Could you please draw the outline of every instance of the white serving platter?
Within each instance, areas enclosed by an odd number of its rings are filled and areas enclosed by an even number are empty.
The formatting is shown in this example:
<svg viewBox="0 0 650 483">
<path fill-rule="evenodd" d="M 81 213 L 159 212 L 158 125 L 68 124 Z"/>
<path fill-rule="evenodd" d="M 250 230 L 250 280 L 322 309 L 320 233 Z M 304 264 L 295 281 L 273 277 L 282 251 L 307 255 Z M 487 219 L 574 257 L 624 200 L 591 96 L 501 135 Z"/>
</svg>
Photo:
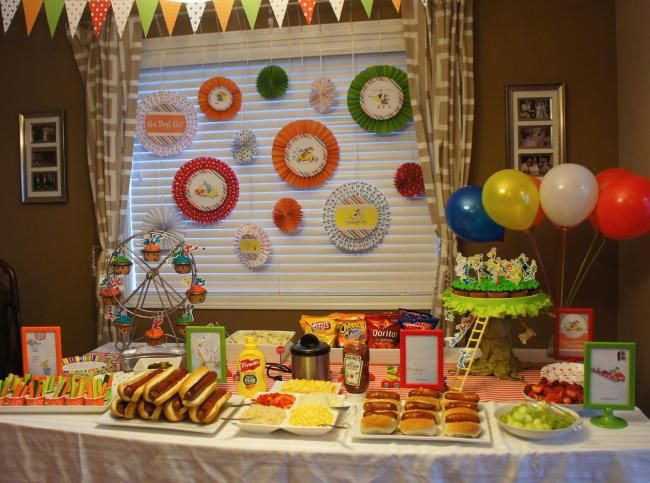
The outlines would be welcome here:
<svg viewBox="0 0 650 483">
<path fill-rule="evenodd" d="M 231 417 L 238 408 L 237 406 L 243 402 L 243 397 L 236 395 L 232 395 L 216 421 L 207 425 L 195 424 L 188 419 L 178 422 L 168 422 L 162 415 L 160 420 L 145 420 L 137 418 L 129 420 L 113 417 L 109 411 L 104 414 L 95 422 L 99 425 L 114 426 L 119 427 L 143 429 L 166 430 L 188 432 L 209 434 L 216 433 L 226 422 L 223 418 Z"/>
</svg>

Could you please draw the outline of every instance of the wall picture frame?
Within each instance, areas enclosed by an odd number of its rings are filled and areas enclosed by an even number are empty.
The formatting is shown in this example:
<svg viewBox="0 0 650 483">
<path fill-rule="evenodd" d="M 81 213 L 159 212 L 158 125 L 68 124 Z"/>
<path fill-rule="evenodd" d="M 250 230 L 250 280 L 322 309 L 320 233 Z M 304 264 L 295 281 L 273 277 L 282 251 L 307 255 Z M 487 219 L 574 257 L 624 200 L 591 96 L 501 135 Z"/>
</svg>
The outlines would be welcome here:
<svg viewBox="0 0 650 483">
<path fill-rule="evenodd" d="M 554 332 L 554 359 L 578 362 L 584 361 L 584 343 L 592 340 L 593 336 L 594 310 L 589 308 L 554 308 L 555 317 Z"/>
<path fill-rule="evenodd" d="M 565 90 L 564 84 L 556 84 L 530 85 L 508 85 L 506 89 L 507 129 L 507 149 L 508 167 L 519 170 L 527 174 L 541 178 L 552 168 L 565 162 L 566 156 Z"/>
<path fill-rule="evenodd" d="M 188 326 L 185 330 L 185 336 L 187 365 L 188 371 L 192 371 L 200 367 L 207 367 L 208 369 L 217 373 L 217 380 L 220 382 L 225 382 L 227 378 L 226 347 L 226 341 L 225 328 L 221 326 Z"/>
<path fill-rule="evenodd" d="M 400 335 L 400 387 L 418 387 L 440 389 L 444 388 L 443 369 L 443 342 L 444 336 L 442 330 L 401 330 Z"/>
<path fill-rule="evenodd" d="M 19 127 L 21 163 L 21 203 L 66 203 L 68 199 L 65 148 L 65 120 L 64 111 L 33 114 L 19 114 Z"/>
<path fill-rule="evenodd" d="M 57 326 L 49 326 L 45 327 L 21 327 L 21 339 L 23 359 L 23 373 L 40 376 L 62 375 L 61 329 Z"/>
</svg>

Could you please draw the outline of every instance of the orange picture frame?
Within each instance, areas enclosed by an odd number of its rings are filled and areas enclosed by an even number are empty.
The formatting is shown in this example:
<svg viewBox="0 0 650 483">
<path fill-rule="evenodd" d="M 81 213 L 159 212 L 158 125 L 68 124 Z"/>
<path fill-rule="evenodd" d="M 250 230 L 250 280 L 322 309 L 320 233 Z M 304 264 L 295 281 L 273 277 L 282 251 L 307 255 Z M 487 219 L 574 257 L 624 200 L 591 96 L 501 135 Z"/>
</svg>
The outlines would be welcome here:
<svg viewBox="0 0 650 483">
<path fill-rule="evenodd" d="M 59 326 L 47 326 L 45 327 L 21 327 L 21 340 L 23 360 L 23 368 L 24 374 L 30 374 L 38 376 L 62 375 L 61 331 Z M 55 369 L 54 373 L 51 372 Z"/>
</svg>

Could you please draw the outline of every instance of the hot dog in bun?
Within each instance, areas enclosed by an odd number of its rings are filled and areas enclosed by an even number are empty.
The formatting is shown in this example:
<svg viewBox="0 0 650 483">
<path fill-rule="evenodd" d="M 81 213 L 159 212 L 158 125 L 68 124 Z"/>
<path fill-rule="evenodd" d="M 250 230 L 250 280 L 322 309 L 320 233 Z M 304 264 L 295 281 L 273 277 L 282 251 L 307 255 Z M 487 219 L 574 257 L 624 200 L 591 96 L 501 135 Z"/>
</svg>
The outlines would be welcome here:
<svg viewBox="0 0 650 483">
<path fill-rule="evenodd" d="M 437 398 L 418 396 L 414 396 L 408 398 L 405 403 L 405 410 L 416 409 L 425 410 L 436 411 L 440 410 L 440 402 Z"/>
<path fill-rule="evenodd" d="M 157 405 L 161 405 L 179 391 L 184 381 L 189 377 L 186 369 L 179 369 L 175 367 L 170 367 L 152 378 L 144 385 L 143 397 L 146 401 Z"/>
<path fill-rule="evenodd" d="M 430 397 L 434 398 L 438 398 L 441 396 L 442 392 L 437 390 L 424 388 L 420 388 L 409 391 L 408 395 L 409 397 L 418 396 Z"/>
<path fill-rule="evenodd" d="M 410 410 L 403 413 L 399 424 L 399 429 L 402 434 L 409 435 L 431 436 L 437 434 L 436 417 L 435 412 L 429 411 Z"/>
<path fill-rule="evenodd" d="M 477 393 L 469 392 L 462 392 L 448 391 L 444 393 L 444 399 L 450 400 L 454 400 L 474 402 L 479 402 L 480 399 Z"/>
<path fill-rule="evenodd" d="M 217 387 L 217 373 L 213 371 L 209 371 L 208 367 L 202 367 L 192 372 L 180 387 L 179 394 L 184 405 L 188 407 L 195 407 L 200 406 Z"/>
<path fill-rule="evenodd" d="M 159 375 L 163 372 L 163 369 L 156 369 L 141 373 L 119 384 L 117 390 L 120 400 L 137 402 L 143 394 L 144 386 L 153 378 Z"/>
<path fill-rule="evenodd" d="M 216 420 L 222 407 L 228 400 L 231 396 L 230 392 L 224 389 L 215 388 L 200 405 L 191 407 L 188 412 L 191 420 L 196 423 L 203 424 L 210 424 Z"/>
<path fill-rule="evenodd" d="M 180 396 L 177 394 L 164 403 L 163 407 L 163 411 L 166 418 L 171 422 L 177 422 L 182 421 L 187 418 L 188 408 L 183 405 Z"/>
<path fill-rule="evenodd" d="M 156 405 L 143 399 L 141 399 L 137 404 L 137 411 L 139 416 L 143 419 L 158 420 L 162 413 L 163 409 L 162 405 Z"/>
<path fill-rule="evenodd" d="M 477 412 L 467 408 L 463 408 L 459 407 L 446 410 L 443 415 L 443 419 L 444 423 L 443 428 L 444 433 L 448 436 L 465 437 L 470 437 L 474 438 L 479 436 L 481 432 L 480 418 Z"/>
<path fill-rule="evenodd" d="M 452 400 L 442 399 L 441 404 L 443 410 L 462 407 L 478 411 L 478 403 L 468 401 L 464 401 Z"/>
<path fill-rule="evenodd" d="M 385 400 L 393 400 L 400 401 L 401 399 L 400 394 L 396 392 L 390 391 L 370 391 L 366 393 L 366 400 L 374 399 Z"/>
<path fill-rule="evenodd" d="M 396 412 L 388 411 L 381 411 L 376 413 L 372 412 L 365 412 L 361 420 L 360 427 L 362 433 L 367 434 L 391 434 L 397 429 L 398 423 L 398 416 Z"/>
<path fill-rule="evenodd" d="M 126 419 L 132 419 L 135 417 L 137 409 L 137 403 L 130 401 L 126 401 L 118 397 L 119 398 L 114 398 L 111 404 L 111 414 L 115 417 Z"/>
</svg>

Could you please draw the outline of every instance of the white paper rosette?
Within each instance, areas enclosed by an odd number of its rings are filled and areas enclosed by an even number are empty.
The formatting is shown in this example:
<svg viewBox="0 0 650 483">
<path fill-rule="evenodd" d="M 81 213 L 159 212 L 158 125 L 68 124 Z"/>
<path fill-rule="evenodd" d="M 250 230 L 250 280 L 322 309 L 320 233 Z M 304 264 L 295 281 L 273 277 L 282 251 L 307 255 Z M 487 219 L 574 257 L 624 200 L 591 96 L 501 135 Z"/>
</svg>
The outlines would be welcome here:
<svg viewBox="0 0 650 483">
<path fill-rule="evenodd" d="M 160 91 L 143 98 L 138 104 L 136 120 L 136 135 L 145 149 L 153 153 L 163 156 L 171 156 L 177 154 L 190 146 L 197 129 L 197 116 L 192 104 L 186 97 L 167 91 Z M 147 127 L 147 118 L 151 115 L 157 115 L 163 122 L 166 116 L 172 125 L 178 121 L 177 116 L 184 116 L 185 128 L 181 131 L 174 131 L 173 128 L 163 126 L 158 129 Z"/>
<path fill-rule="evenodd" d="M 235 236 L 235 253 L 243 264 L 251 269 L 256 269 L 262 266 L 269 258 L 271 251 L 271 246 L 269 238 L 263 229 L 255 224 L 244 224 L 238 230 Z"/>
<path fill-rule="evenodd" d="M 232 141 L 232 154 L 235 161 L 239 164 L 244 165 L 249 164 L 252 162 L 256 152 L 256 138 L 254 133 L 248 129 L 243 129 L 235 134 Z"/>
<path fill-rule="evenodd" d="M 390 225 L 390 209 L 387 199 L 377 187 L 364 182 L 355 182 L 341 185 L 327 199 L 323 212 L 323 221 L 324 227 L 332 243 L 340 249 L 345 251 L 356 252 L 366 251 L 371 249 L 382 241 L 387 232 Z M 351 218 L 368 216 L 373 218 L 374 223 L 370 226 L 360 221 L 359 227 L 349 226 L 343 229 L 337 224 L 337 211 L 339 216 L 349 214 Z"/>
<path fill-rule="evenodd" d="M 315 109 L 316 112 L 323 114 L 329 111 L 333 104 L 335 99 L 336 88 L 333 82 L 328 78 L 324 77 L 320 77 L 312 83 L 309 101 L 311 106 Z"/>
<path fill-rule="evenodd" d="M 184 239 L 186 231 L 186 222 L 176 208 L 168 206 L 160 206 L 151 209 L 143 218 L 142 227 L 142 231 L 148 231 L 157 230 L 171 233 L 180 239 Z M 164 238 L 161 243 L 161 249 L 171 249 L 175 244 L 170 240 Z"/>
</svg>

